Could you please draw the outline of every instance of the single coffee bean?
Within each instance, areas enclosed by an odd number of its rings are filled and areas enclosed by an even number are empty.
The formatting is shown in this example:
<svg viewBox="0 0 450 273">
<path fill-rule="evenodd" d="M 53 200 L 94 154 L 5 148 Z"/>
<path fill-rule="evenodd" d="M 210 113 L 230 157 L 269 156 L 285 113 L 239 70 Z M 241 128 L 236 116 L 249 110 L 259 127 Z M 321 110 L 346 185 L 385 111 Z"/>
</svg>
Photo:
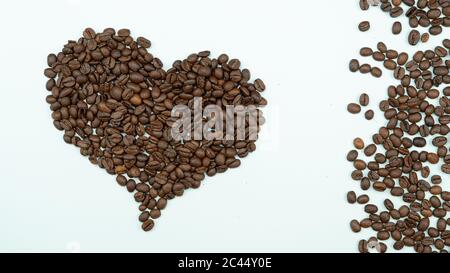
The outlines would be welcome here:
<svg viewBox="0 0 450 273">
<path fill-rule="evenodd" d="M 361 32 L 365 32 L 369 30 L 370 28 L 370 23 L 368 21 L 365 21 L 361 22 L 358 26 L 358 27 Z"/>
<path fill-rule="evenodd" d="M 421 36 L 421 42 L 425 43 L 428 42 L 428 41 L 430 37 L 431 36 L 427 33 L 423 33 Z"/>
<path fill-rule="evenodd" d="M 360 0 L 359 3 L 359 5 L 361 9 L 362 10 L 364 11 L 369 9 L 369 5 L 368 0 Z"/>
<path fill-rule="evenodd" d="M 364 209 L 366 213 L 368 213 L 372 214 L 377 212 L 378 210 L 377 206 L 376 205 L 368 204 L 370 205 L 366 205 Z"/>
<path fill-rule="evenodd" d="M 352 59 L 349 64 L 349 68 L 351 72 L 357 72 L 359 70 L 360 66 L 358 60 L 354 59 Z"/>
<path fill-rule="evenodd" d="M 364 94 L 361 94 L 359 98 L 359 102 L 361 106 L 367 106 L 369 103 L 369 97 L 366 93 L 362 93 Z"/>
<path fill-rule="evenodd" d="M 352 220 L 350 223 L 351 230 L 356 233 L 357 233 L 361 231 L 361 227 L 358 221 L 356 220 Z"/>
<path fill-rule="evenodd" d="M 417 30 L 413 30 L 409 33 L 408 40 L 409 44 L 414 46 L 417 45 L 420 40 L 420 34 Z"/>
<path fill-rule="evenodd" d="M 347 155 L 347 160 L 351 162 L 355 161 L 356 160 L 358 156 L 358 152 L 355 150 L 351 150 Z"/>
<path fill-rule="evenodd" d="M 347 199 L 348 203 L 352 204 L 356 203 L 356 193 L 353 191 L 349 191 L 347 194 Z"/>
<path fill-rule="evenodd" d="M 353 142 L 354 147 L 359 150 L 362 150 L 365 146 L 364 141 L 360 138 L 355 138 Z"/>
<path fill-rule="evenodd" d="M 142 229 L 147 232 L 153 229 L 154 225 L 154 221 L 151 219 L 149 219 L 145 221 L 142 225 Z"/>
<path fill-rule="evenodd" d="M 400 22 L 396 21 L 396 23 L 395 21 L 392 27 L 392 33 L 395 35 L 397 35 L 401 33 L 402 31 L 402 24 Z"/>
<path fill-rule="evenodd" d="M 360 240 L 358 244 L 358 249 L 359 253 L 368 253 L 368 249 L 367 242 L 366 240 Z"/>
<path fill-rule="evenodd" d="M 372 56 L 373 52 L 374 51 L 370 48 L 368 47 L 364 47 L 360 49 L 360 55 L 364 57 Z"/>
<path fill-rule="evenodd" d="M 364 117 L 368 120 L 372 120 L 374 117 L 374 111 L 372 110 L 367 110 L 364 115 L 366 116 Z"/>
<path fill-rule="evenodd" d="M 380 78 L 382 76 L 382 72 L 381 69 L 380 69 L 377 67 L 373 67 L 371 70 L 371 75 L 377 78 Z"/>
<path fill-rule="evenodd" d="M 149 212 L 147 211 L 145 211 L 141 213 L 139 217 L 139 221 L 142 222 L 144 222 L 148 220 L 150 216 Z"/>
<path fill-rule="evenodd" d="M 370 73 L 372 69 L 372 67 L 368 64 L 362 64 L 359 68 L 360 73 L 365 74 Z"/>
<path fill-rule="evenodd" d="M 369 196 L 364 194 L 365 195 L 362 195 L 358 196 L 357 201 L 360 204 L 366 204 L 368 203 L 370 199 L 369 200 Z"/>
<path fill-rule="evenodd" d="M 347 110 L 349 113 L 356 114 L 361 112 L 361 106 L 355 103 L 351 103 L 347 105 Z"/>
</svg>

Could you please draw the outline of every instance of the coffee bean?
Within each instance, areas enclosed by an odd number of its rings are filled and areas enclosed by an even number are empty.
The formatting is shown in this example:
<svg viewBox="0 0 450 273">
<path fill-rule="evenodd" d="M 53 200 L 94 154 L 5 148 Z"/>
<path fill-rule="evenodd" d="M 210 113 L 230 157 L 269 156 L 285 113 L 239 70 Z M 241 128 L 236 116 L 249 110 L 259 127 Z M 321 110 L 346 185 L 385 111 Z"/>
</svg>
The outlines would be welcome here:
<svg viewBox="0 0 450 273">
<path fill-rule="evenodd" d="M 377 67 L 373 67 L 371 70 L 371 75 L 377 78 L 381 77 L 382 76 L 382 72 L 381 69 L 380 69 Z"/>
<path fill-rule="evenodd" d="M 368 203 L 370 199 L 369 200 L 369 196 L 364 194 L 365 195 L 362 195 L 358 196 L 357 201 L 360 204 L 366 204 Z"/>
<path fill-rule="evenodd" d="M 361 112 L 361 106 L 355 103 L 351 103 L 347 105 L 347 110 L 349 113 L 356 114 Z"/>
<path fill-rule="evenodd" d="M 388 49 L 385 43 L 381 42 L 378 42 L 377 44 L 377 48 L 381 53 L 385 53 L 389 50 Z"/>
<path fill-rule="evenodd" d="M 360 66 L 358 60 L 354 59 L 352 60 L 351 60 L 349 64 L 349 68 L 351 72 L 355 72 L 359 70 Z"/>
<path fill-rule="evenodd" d="M 368 120 L 372 120 L 374 117 L 374 111 L 372 110 L 367 110 L 365 113 L 365 118 Z"/>
<path fill-rule="evenodd" d="M 369 103 L 369 96 L 365 93 L 364 93 L 360 95 L 359 102 L 361 106 L 367 106 Z"/>
<path fill-rule="evenodd" d="M 149 219 L 150 215 L 148 211 L 145 211 L 141 213 L 139 217 L 139 221 L 141 222 L 145 222 Z"/>
<path fill-rule="evenodd" d="M 365 74 L 369 73 L 370 71 L 371 73 L 372 67 L 368 64 L 362 64 L 359 68 L 360 73 Z"/>
<path fill-rule="evenodd" d="M 363 170 L 366 169 L 366 165 L 367 166 L 365 162 L 362 160 L 357 159 L 357 160 L 354 161 L 354 165 L 355 169 L 359 170 Z"/>
<path fill-rule="evenodd" d="M 153 229 L 154 225 L 154 221 L 151 219 L 149 219 L 145 221 L 142 225 L 142 229 L 147 232 Z"/>
<path fill-rule="evenodd" d="M 370 48 L 368 47 L 364 47 L 360 49 L 360 55 L 364 57 L 372 56 L 373 52 L 374 51 Z"/>
<path fill-rule="evenodd" d="M 364 21 L 362 22 L 358 25 L 358 29 L 362 32 L 365 32 L 369 30 L 370 28 L 370 23 L 368 21 Z"/>
<path fill-rule="evenodd" d="M 358 152 L 355 150 L 351 150 L 347 155 L 347 160 L 351 162 L 355 161 L 356 160 L 358 156 Z"/>
<path fill-rule="evenodd" d="M 366 205 L 364 209 L 365 211 L 366 212 L 372 214 L 377 212 L 378 210 L 378 209 L 376 205 L 368 204 L 370 205 Z"/>
<path fill-rule="evenodd" d="M 365 145 L 363 140 L 360 138 L 355 138 L 353 142 L 354 147 L 359 150 L 363 149 Z"/>
<path fill-rule="evenodd" d="M 420 34 L 417 30 L 413 30 L 409 33 L 408 40 L 409 44 L 415 46 L 413 45 L 417 45 L 420 40 Z"/>
<path fill-rule="evenodd" d="M 365 240 L 360 240 L 358 244 L 358 249 L 359 253 L 368 253 L 367 241 Z"/>
<path fill-rule="evenodd" d="M 356 220 L 352 220 L 350 224 L 351 230 L 356 233 L 360 232 L 361 231 L 361 227 L 358 221 Z"/>
<path fill-rule="evenodd" d="M 402 24 L 400 22 L 396 21 L 396 23 L 395 21 L 392 27 L 392 33 L 395 35 L 397 35 L 401 33 L 402 31 Z"/>
<path fill-rule="evenodd" d="M 377 239 L 380 240 L 388 240 L 390 237 L 390 233 L 386 231 L 379 231 L 377 234 Z"/>
<path fill-rule="evenodd" d="M 359 1 L 359 5 L 361 9 L 362 10 L 368 10 L 369 8 L 368 0 L 361 0 Z"/>
<path fill-rule="evenodd" d="M 151 46 L 151 42 L 147 39 L 143 37 L 138 37 L 137 40 L 138 45 L 144 48 L 150 48 Z"/>
<path fill-rule="evenodd" d="M 421 36 L 421 42 L 425 43 L 428 42 L 429 38 L 430 37 L 428 33 L 423 33 Z"/>
<path fill-rule="evenodd" d="M 352 204 L 356 203 L 356 195 L 354 191 L 349 191 L 347 194 L 347 199 L 348 203 Z"/>
<path fill-rule="evenodd" d="M 265 86 L 264 82 L 260 79 L 256 79 L 254 84 L 256 89 L 257 90 L 261 92 L 265 90 L 266 87 Z"/>
</svg>

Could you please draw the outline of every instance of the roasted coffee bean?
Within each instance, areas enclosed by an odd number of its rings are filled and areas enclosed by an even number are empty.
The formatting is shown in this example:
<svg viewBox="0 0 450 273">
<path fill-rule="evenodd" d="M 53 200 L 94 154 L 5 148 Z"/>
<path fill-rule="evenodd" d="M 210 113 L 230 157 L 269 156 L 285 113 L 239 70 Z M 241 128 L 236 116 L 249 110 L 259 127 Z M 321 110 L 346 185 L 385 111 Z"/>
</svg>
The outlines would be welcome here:
<svg viewBox="0 0 450 273">
<path fill-rule="evenodd" d="M 355 169 L 359 170 L 363 170 L 366 169 L 367 165 L 363 160 L 360 160 L 358 159 L 354 161 L 354 165 Z"/>
<path fill-rule="evenodd" d="M 372 120 L 374 117 L 374 111 L 372 110 L 367 110 L 364 115 L 367 120 Z"/>
<path fill-rule="evenodd" d="M 352 220 L 350 223 L 351 230 L 356 233 L 357 233 L 361 231 L 361 227 L 358 221 L 356 220 Z"/>
<path fill-rule="evenodd" d="M 367 106 L 369 103 L 369 96 L 365 93 L 364 93 L 360 95 L 359 100 L 359 104 L 362 106 Z"/>
<path fill-rule="evenodd" d="M 400 22 L 396 21 L 396 23 L 395 21 L 392 27 L 392 33 L 395 35 L 397 35 L 401 33 L 402 31 L 402 24 Z"/>
<path fill-rule="evenodd" d="M 356 114 L 361 112 L 361 106 L 355 103 L 351 103 L 347 105 L 347 110 L 349 113 Z"/>
<path fill-rule="evenodd" d="M 409 33 L 408 40 L 409 44 L 414 46 L 417 45 L 420 40 L 421 35 L 420 34 L 417 30 L 413 30 Z"/>
<path fill-rule="evenodd" d="M 364 21 L 362 22 L 358 25 L 358 29 L 363 32 L 365 32 L 369 30 L 370 28 L 370 23 L 368 21 Z"/>
<path fill-rule="evenodd" d="M 421 35 L 421 39 L 420 39 L 422 43 L 424 43 L 428 42 L 430 35 L 428 33 L 424 33 Z"/>
<path fill-rule="evenodd" d="M 357 72 L 360 68 L 360 66 L 358 60 L 354 59 L 352 60 L 351 60 L 349 64 L 349 68 L 351 72 Z"/>
<path fill-rule="evenodd" d="M 381 69 L 380 69 L 377 67 L 373 67 L 371 70 L 371 75 L 377 78 L 381 77 L 382 76 L 382 72 Z"/>
<path fill-rule="evenodd" d="M 366 204 L 368 203 L 370 199 L 369 200 L 369 196 L 364 194 L 365 195 L 362 195 L 358 196 L 357 201 L 360 204 Z"/>
<path fill-rule="evenodd" d="M 351 162 L 355 161 L 356 160 L 358 156 L 358 152 L 355 150 L 351 150 L 347 155 L 347 160 Z"/>
<path fill-rule="evenodd" d="M 373 52 L 374 51 L 370 48 L 368 47 L 364 47 L 360 49 L 360 55 L 364 57 L 372 56 Z"/>
<path fill-rule="evenodd" d="M 368 205 L 366 205 L 364 209 L 365 211 L 366 212 L 372 214 L 377 212 L 378 210 L 377 206 L 370 204 Z"/>
<path fill-rule="evenodd" d="M 366 240 L 360 240 L 358 244 L 358 249 L 359 253 L 368 253 L 368 249 L 367 242 Z"/>
<path fill-rule="evenodd" d="M 369 9 L 369 5 L 368 0 L 361 0 L 359 1 L 359 5 L 361 9 L 362 10 L 367 10 Z"/>
<path fill-rule="evenodd" d="M 359 66 L 359 69 L 360 73 L 365 74 L 370 73 L 372 69 L 372 67 L 368 64 L 363 64 Z"/>
<path fill-rule="evenodd" d="M 352 204 L 356 203 L 356 198 L 357 200 L 356 193 L 353 191 L 349 191 L 347 194 L 347 199 L 348 203 Z"/>
<path fill-rule="evenodd" d="M 147 232 L 148 231 L 152 230 L 154 226 L 154 221 L 151 219 L 149 219 L 145 221 L 142 225 L 142 229 Z"/>
<path fill-rule="evenodd" d="M 360 138 L 355 138 L 353 142 L 354 147 L 359 150 L 363 149 L 365 146 L 364 141 Z"/>
</svg>

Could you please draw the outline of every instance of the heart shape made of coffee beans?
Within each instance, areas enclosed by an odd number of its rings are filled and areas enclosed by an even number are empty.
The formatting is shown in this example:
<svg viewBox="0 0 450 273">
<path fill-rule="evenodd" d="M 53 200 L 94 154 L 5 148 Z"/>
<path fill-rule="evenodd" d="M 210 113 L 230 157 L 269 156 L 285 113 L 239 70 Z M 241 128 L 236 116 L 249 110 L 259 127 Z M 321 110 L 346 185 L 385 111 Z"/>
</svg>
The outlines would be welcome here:
<svg viewBox="0 0 450 273">
<path fill-rule="evenodd" d="M 183 194 L 186 189 L 199 187 L 206 176 L 212 176 L 240 166 L 240 159 L 255 151 L 257 135 L 264 119 L 259 108 L 268 103 L 260 94 L 266 89 L 264 84 L 259 78 L 250 84 L 250 70 L 242 69 L 240 61 L 224 54 L 212 59 L 209 50 L 190 55 L 184 60 L 175 61 L 171 69 L 164 70 L 162 62 L 146 50 L 151 46 L 150 41 L 142 37 L 133 40 L 128 29 L 115 30 L 109 27 L 99 34 L 91 28 L 87 28 L 80 39 L 68 42 L 59 54 L 51 54 L 47 56 L 48 67 L 43 71 L 48 80 L 45 88 L 51 93 L 45 98 L 51 109 L 54 126 L 64 133 L 64 141 L 79 148 L 81 154 L 116 178 L 117 183 L 133 194 L 141 212 L 139 218 L 143 231 L 149 231 L 154 227 L 154 219 L 159 218 L 168 201 Z M 180 133 L 187 133 L 178 138 L 172 133 L 179 117 L 172 114 L 178 105 L 192 109 L 196 99 L 200 99 L 201 107 L 217 106 L 226 115 L 227 106 L 242 107 L 254 106 L 256 115 L 246 111 L 243 137 L 237 137 L 237 132 L 232 133 L 231 138 L 224 138 L 223 128 L 212 126 L 208 132 L 212 135 L 208 138 L 192 139 L 191 133 L 199 127 L 194 120 L 192 128 L 180 126 Z M 207 122 L 222 120 L 219 116 L 205 116 L 201 112 L 199 118 L 201 130 Z M 249 116 L 256 116 L 257 122 L 255 128 L 256 134 L 252 135 Z M 237 129 L 233 113 L 232 128 Z"/>
</svg>

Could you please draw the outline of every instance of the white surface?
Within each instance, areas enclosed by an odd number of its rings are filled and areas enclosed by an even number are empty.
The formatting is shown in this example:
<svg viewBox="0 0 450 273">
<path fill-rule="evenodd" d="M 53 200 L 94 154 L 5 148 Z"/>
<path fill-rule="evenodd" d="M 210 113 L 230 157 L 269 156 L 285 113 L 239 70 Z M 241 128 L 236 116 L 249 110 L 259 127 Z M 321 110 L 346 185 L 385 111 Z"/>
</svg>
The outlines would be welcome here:
<svg viewBox="0 0 450 273">
<path fill-rule="evenodd" d="M 389 84 L 397 82 L 386 71 L 381 79 L 348 72 L 348 61 L 357 56 L 361 46 L 374 47 L 379 40 L 385 41 L 390 48 L 412 52 L 406 42 L 406 30 L 399 36 L 393 36 L 390 31 L 393 20 L 378 10 L 360 11 L 357 1 L 240 1 L 236 0 L 220 1 L 47 1 L 36 1 L 6 1 L 0 10 L 1 33 L 0 54 L 1 101 L 0 118 L 2 123 L 0 168 L 2 175 L 0 179 L 0 251 L 145 251 L 152 252 L 199 251 L 352 252 L 356 250 L 358 240 L 372 233 L 354 234 L 349 230 L 349 220 L 363 217 L 362 207 L 346 205 L 345 196 L 348 190 L 358 190 L 357 184 L 348 178 L 352 169 L 345 156 L 355 136 L 370 137 L 384 120 L 377 111 L 375 121 L 365 121 L 363 115 L 351 116 L 345 111 L 347 102 L 356 101 L 361 92 L 367 91 L 372 99 L 369 108 L 376 109 Z M 80 37 L 84 28 L 89 26 L 99 31 L 106 27 L 130 28 L 134 37 L 143 36 L 152 40 L 151 52 L 162 59 L 167 69 L 175 60 L 208 48 L 215 55 L 225 52 L 240 59 L 253 75 L 266 81 L 267 90 L 264 94 L 270 104 L 266 112 L 268 123 L 257 151 L 244 160 L 242 167 L 206 180 L 200 190 L 190 190 L 181 198 L 171 201 L 151 233 L 142 232 L 137 219 L 139 212 L 132 196 L 117 185 L 114 178 L 88 162 L 75 148 L 64 143 L 60 132 L 53 127 L 48 106 L 45 102 L 46 91 L 43 73 L 48 53 L 59 51 L 67 40 Z M 360 33 L 356 26 L 364 19 L 370 20 L 372 27 L 368 33 Z M 435 47 L 449 32 L 433 38 L 420 48 Z"/>
</svg>

